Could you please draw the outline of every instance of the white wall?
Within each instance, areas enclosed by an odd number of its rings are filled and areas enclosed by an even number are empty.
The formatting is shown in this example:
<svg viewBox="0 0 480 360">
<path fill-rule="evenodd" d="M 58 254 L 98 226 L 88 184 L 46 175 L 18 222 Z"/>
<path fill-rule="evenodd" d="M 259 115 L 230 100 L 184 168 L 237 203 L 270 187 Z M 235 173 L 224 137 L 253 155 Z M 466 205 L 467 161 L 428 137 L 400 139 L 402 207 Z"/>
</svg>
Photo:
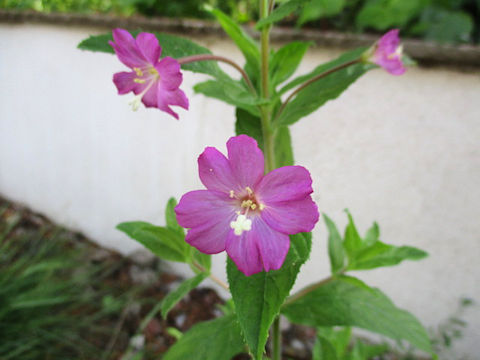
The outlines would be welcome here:
<svg viewBox="0 0 480 360">
<path fill-rule="evenodd" d="M 396 304 L 413 312 L 427 325 L 433 326 L 453 312 L 460 296 L 468 296 L 480 301 L 479 265 L 480 241 L 480 79 L 477 73 L 463 73 L 452 70 L 412 68 L 403 77 L 392 77 L 380 70 L 369 73 L 338 99 L 294 126 L 292 130 L 297 162 L 309 168 L 314 176 L 315 198 L 320 208 L 344 226 L 343 208 L 351 209 L 362 232 L 375 220 L 380 223 L 383 241 L 420 247 L 431 254 L 427 260 L 358 274 L 370 284 L 378 286 L 394 299 Z M 181 111 L 181 120 L 177 121 L 160 111 L 141 109 L 134 114 L 127 104 L 131 96 L 117 96 L 111 74 L 125 68 L 113 56 L 76 50 L 77 43 L 95 30 L 35 25 L 3 25 L 0 30 L 0 194 L 12 200 L 22 202 L 66 226 L 80 230 L 103 245 L 128 253 L 139 246 L 114 229 L 118 222 L 139 219 L 163 224 L 163 208 L 167 199 L 201 187 L 196 170 L 196 158 L 206 146 L 216 146 L 223 150 L 225 142 L 233 133 L 233 108 L 192 93 L 191 86 L 205 77 L 186 73 L 183 88 L 191 99 L 191 111 Z M 327 275 L 326 230 L 320 222 L 314 233 L 314 246 L 311 259 L 297 281 L 296 288 Z M 468 313 L 468 332 L 458 351 L 476 357 L 480 330 L 480 313 L 478 306 Z M 332 49 L 313 49 L 299 72 L 304 72 L 337 55 Z M 204 43 L 216 53 L 234 57 L 241 62 L 239 54 L 226 40 L 204 39 Z M 224 255 L 216 256 L 214 270 L 224 276 Z"/>
</svg>

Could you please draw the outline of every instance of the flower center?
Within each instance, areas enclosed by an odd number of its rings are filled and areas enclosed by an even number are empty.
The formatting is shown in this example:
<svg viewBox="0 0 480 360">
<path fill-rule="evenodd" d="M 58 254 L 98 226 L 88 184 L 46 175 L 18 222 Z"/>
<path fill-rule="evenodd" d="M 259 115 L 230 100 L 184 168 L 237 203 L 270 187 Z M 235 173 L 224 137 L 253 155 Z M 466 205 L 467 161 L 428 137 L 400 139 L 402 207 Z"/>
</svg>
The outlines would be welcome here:
<svg viewBox="0 0 480 360">
<path fill-rule="evenodd" d="M 239 200 L 240 209 L 237 213 L 238 215 L 237 220 L 230 222 L 230 227 L 234 230 L 234 234 L 238 236 L 242 235 L 243 231 L 247 231 L 251 230 L 252 221 L 246 217 L 250 214 L 249 213 L 261 211 L 265 208 L 265 205 L 257 200 L 254 193 L 250 187 L 246 187 L 245 192 L 238 196 L 235 194 L 234 190 L 230 190 L 229 195 L 230 198 Z"/>
</svg>

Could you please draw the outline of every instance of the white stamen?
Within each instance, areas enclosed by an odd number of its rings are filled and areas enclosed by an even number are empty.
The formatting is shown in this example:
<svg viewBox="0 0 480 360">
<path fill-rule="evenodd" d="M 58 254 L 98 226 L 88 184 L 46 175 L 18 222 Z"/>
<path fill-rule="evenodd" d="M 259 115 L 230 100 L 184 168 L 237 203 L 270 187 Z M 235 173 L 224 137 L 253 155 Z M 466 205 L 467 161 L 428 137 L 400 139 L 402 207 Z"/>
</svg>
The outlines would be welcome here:
<svg viewBox="0 0 480 360">
<path fill-rule="evenodd" d="M 231 222 L 230 227 L 234 230 L 234 234 L 238 236 L 242 235 L 243 231 L 250 231 L 251 229 L 252 221 L 249 219 L 244 215 L 238 215 L 238 216 L 236 220 Z"/>
</svg>

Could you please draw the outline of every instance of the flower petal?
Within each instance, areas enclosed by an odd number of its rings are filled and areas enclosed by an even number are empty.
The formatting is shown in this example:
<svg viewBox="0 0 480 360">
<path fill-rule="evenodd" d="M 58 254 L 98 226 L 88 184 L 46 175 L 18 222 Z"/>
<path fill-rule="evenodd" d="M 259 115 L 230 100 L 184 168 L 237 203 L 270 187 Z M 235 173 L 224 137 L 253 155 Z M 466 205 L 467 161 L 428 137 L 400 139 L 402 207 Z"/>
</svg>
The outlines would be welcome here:
<svg viewBox="0 0 480 360">
<path fill-rule="evenodd" d="M 142 97 L 142 101 L 146 107 L 158 107 L 158 97 L 159 89 L 158 84 L 154 83 Z"/>
<path fill-rule="evenodd" d="M 231 167 L 237 181 L 242 188 L 248 187 L 254 187 L 262 177 L 264 172 L 264 157 L 255 140 L 247 135 L 240 135 L 235 137 L 230 138 L 227 143 L 228 155 Z"/>
<path fill-rule="evenodd" d="M 162 88 L 169 90 L 174 90 L 178 88 L 182 82 L 183 76 L 180 70 L 180 65 L 177 60 L 170 57 L 164 57 L 155 67 L 158 72 L 160 76 L 160 81 Z"/>
<path fill-rule="evenodd" d="M 135 72 L 118 72 L 120 73 L 115 73 L 113 77 L 113 81 L 118 90 L 118 94 L 125 94 L 131 91 L 135 91 L 135 89 L 137 89 L 139 84 L 135 83 L 134 80 L 136 76 Z"/>
<path fill-rule="evenodd" d="M 177 119 L 179 118 L 178 114 L 171 109 L 169 105 L 179 106 L 183 108 L 188 110 L 189 106 L 189 102 L 184 92 L 180 89 L 175 90 L 173 91 L 169 91 L 164 89 L 159 86 L 159 90 L 157 95 L 158 99 L 158 107 L 159 109 L 168 113 L 175 117 Z"/>
<path fill-rule="evenodd" d="M 319 218 L 318 208 L 310 196 L 306 197 L 306 198 L 299 200 L 276 203 L 273 205 L 268 205 L 261 211 L 261 217 L 269 226 L 278 231 L 285 234 L 295 234 L 301 232 L 310 232 L 314 227 Z"/>
<path fill-rule="evenodd" d="M 116 54 L 121 62 L 127 66 L 131 68 L 138 67 L 142 67 L 148 64 L 147 60 L 140 51 L 132 35 L 126 30 L 117 28 L 113 30 L 113 37 L 115 41 L 109 43 L 114 49 Z"/>
<path fill-rule="evenodd" d="M 158 40 L 154 34 L 142 32 L 138 34 L 136 39 L 136 43 L 139 49 L 147 61 L 148 60 L 151 64 L 156 64 L 158 61 L 161 54 L 161 48 L 159 44 Z"/>
<path fill-rule="evenodd" d="M 190 244 L 202 252 L 209 254 L 217 253 L 225 250 L 225 243 L 227 236 L 231 229 L 230 222 L 237 216 L 229 198 L 225 194 L 213 191 L 205 190 L 199 190 L 190 192 L 184 195 L 175 209 L 178 223 L 183 227 L 187 228 L 191 228 L 188 232 L 185 240 Z"/>
<path fill-rule="evenodd" d="M 261 218 L 257 217 L 253 219 L 252 230 L 243 232 L 240 236 L 235 235 L 232 230 L 228 235 L 226 245 L 226 250 L 228 254 L 236 264 L 239 270 L 247 276 L 260 272 L 264 269 L 265 271 L 276 270 L 281 267 L 289 250 L 290 242 L 288 235 L 282 234 L 269 227 Z"/>
<path fill-rule="evenodd" d="M 383 35 L 378 42 L 378 50 L 386 54 L 390 54 L 395 53 L 395 52 L 400 44 L 399 31 L 399 29 L 392 29 Z"/>
<path fill-rule="evenodd" d="M 225 194 L 217 191 L 205 190 L 197 190 L 186 193 L 182 197 L 179 203 L 175 208 L 178 223 L 185 228 L 192 228 L 201 226 L 207 223 L 217 222 L 223 219 L 230 219 L 236 217 L 234 202 Z"/>
<path fill-rule="evenodd" d="M 235 179 L 228 160 L 220 151 L 213 147 L 207 147 L 198 159 L 199 175 L 202 182 L 207 189 L 212 190 L 221 191 L 229 194 L 230 190 L 238 191 L 238 184 L 235 183 Z"/>
<path fill-rule="evenodd" d="M 299 166 L 286 166 L 274 170 L 264 176 L 258 185 L 255 189 L 255 192 L 260 201 L 266 205 L 272 204 L 276 202 L 281 202 L 295 200 L 299 200 L 304 198 L 313 192 L 312 185 L 312 180 L 309 172 L 306 168 Z"/>
</svg>

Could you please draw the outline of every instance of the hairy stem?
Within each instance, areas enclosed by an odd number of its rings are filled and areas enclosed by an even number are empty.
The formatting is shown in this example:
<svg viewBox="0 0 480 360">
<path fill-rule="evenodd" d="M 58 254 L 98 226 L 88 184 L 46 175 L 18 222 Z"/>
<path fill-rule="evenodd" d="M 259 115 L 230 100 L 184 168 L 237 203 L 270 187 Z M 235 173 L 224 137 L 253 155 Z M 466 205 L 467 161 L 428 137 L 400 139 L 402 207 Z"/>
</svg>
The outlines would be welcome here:
<svg viewBox="0 0 480 360">
<path fill-rule="evenodd" d="M 311 79 L 305 82 L 295 89 L 287 98 L 283 103 L 277 113 L 275 117 L 275 121 L 278 119 L 288 103 L 301 91 L 311 84 L 337 71 L 341 70 L 357 63 L 361 62 L 360 58 L 337 66 L 331 69 L 317 75 Z"/>
<path fill-rule="evenodd" d="M 201 265 L 195 262 L 194 262 L 191 264 L 201 271 L 207 273 L 211 280 L 218 284 L 219 285 L 226 290 L 229 291 L 229 286 L 215 275 L 211 273 Z"/>
<path fill-rule="evenodd" d="M 201 55 L 196 55 L 185 57 L 178 59 L 178 62 L 182 65 L 194 62 L 203 61 L 215 61 L 222 62 L 228 64 L 236 69 L 240 73 L 247 84 L 251 92 L 256 96 L 257 94 L 256 90 L 254 86 L 246 72 L 236 63 L 230 59 L 221 56 L 206 54 L 199 54 Z"/>
</svg>

